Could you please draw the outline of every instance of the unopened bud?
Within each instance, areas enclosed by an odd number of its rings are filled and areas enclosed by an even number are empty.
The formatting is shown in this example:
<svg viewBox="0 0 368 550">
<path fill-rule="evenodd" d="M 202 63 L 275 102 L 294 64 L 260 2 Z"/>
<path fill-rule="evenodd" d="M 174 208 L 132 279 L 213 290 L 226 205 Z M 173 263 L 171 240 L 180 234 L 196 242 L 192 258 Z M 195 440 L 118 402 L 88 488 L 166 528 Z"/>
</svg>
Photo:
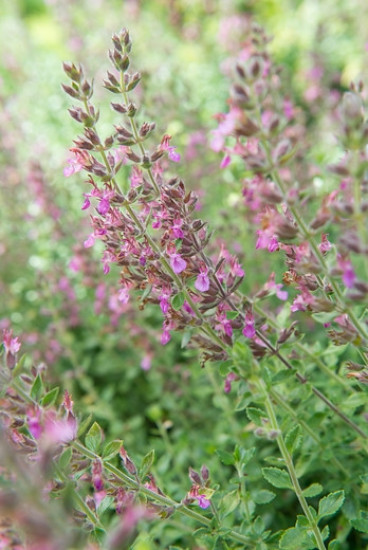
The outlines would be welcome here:
<svg viewBox="0 0 368 550">
<path fill-rule="evenodd" d="M 360 96 L 355 93 L 351 92 L 346 92 L 343 97 L 342 106 L 342 111 L 343 115 L 348 123 L 353 120 L 358 120 L 362 119 L 363 104 Z"/>
<path fill-rule="evenodd" d="M 189 477 L 192 482 L 198 485 L 202 485 L 202 481 L 200 475 L 194 470 L 190 467 L 189 470 Z"/>
</svg>

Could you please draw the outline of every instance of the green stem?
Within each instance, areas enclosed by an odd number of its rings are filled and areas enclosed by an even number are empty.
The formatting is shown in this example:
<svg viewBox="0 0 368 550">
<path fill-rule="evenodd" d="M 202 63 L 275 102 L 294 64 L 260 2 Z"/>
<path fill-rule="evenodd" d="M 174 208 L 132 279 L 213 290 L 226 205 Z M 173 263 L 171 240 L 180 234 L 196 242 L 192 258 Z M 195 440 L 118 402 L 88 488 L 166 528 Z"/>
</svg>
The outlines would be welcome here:
<svg viewBox="0 0 368 550">
<path fill-rule="evenodd" d="M 276 431 L 279 434 L 276 439 L 281 454 L 284 460 L 287 469 L 296 495 L 315 537 L 315 541 L 319 550 L 326 550 L 321 533 L 315 520 L 310 510 L 307 502 L 303 494 L 291 456 L 287 448 L 278 423 L 272 402 L 266 388 L 265 384 L 260 377 L 257 384 L 264 397 L 264 403 L 269 419 L 271 429 Z"/>
<path fill-rule="evenodd" d="M 174 508 L 175 511 L 185 516 L 197 521 L 208 528 L 212 528 L 212 521 L 199 513 L 192 510 L 168 497 L 161 495 L 150 490 L 143 486 L 136 480 L 130 477 L 108 461 L 104 461 L 101 457 L 89 450 L 78 441 L 74 441 L 72 445 L 74 449 L 87 458 L 91 460 L 103 460 L 103 468 L 110 473 L 127 487 L 138 492 L 146 497 L 150 500 L 169 508 Z M 226 536 L 245 545 L 249 548 L 254 548 L 253 544 L 248 537 L 230 529 L 226 532 Z"/>
</svg>

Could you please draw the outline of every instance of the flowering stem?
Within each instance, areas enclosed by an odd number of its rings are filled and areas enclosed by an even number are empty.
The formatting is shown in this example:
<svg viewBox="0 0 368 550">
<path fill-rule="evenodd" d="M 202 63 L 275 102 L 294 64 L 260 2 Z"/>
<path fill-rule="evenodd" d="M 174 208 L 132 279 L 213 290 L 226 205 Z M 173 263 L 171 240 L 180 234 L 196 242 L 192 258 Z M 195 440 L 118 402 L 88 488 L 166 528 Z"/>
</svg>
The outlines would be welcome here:
<svg viewBox="0 0 368 550">
<path fill-rule="evenodd" d="M 350 419 L 332 402 L 319 390 L 313 385 L 309 384 L 310 387 L 313 393 L 318 397 L 346 423 L 353 429 L 362 437 L 367 440 L 368 438 L 367 434 L 361 430 L 359 426 Z M 276 348 L 265 338 L 261 332 L 257 331 L 257 335 L 273 353 L 274 355 L 278 357 L 283 364 L 289 369 L 295 372 L 295 375 L 299 381 L 303 384 L 309 383 L 307 378 L 300 374 L 296 370 L 290 362 L 282 356 Z"/>
<path fill-rule="evenodd" d="M 315 541 L 319 550 L 326 550 L 321 533 L 315 520 L 310 510 L 307 502 L 303 494 L 303 490 L 300 486 L 291 455 L 288 450 L 283 437 L 279 426 L 277 420 L 272 401 L 267 391 L 266 386 L 260 376 L 258 382 L 258 387 L 264 398 L 264 403 L 269 419 L 271 429 L 279 434 L 276 439 L 281 454 L 284 460 L 287 469 L 296 495 L 315 537 Z"/>
<path fill-rule="evenodd" d="M 129 117 L 131 127 L 134 137 L 136 143 L 139 147 L 143 156 L 145 156 L 146 152 L 144 147 L 139 136 L 137 128 L 135 121 L 133 117 Z M 121 92 L 123 96 L 127 105 L 129 100 L 127 90 L 126 92 L 124 81 L 124 73 L 120 71 L 120 82 Z M 146 168 L 149 178 L 155 191 L 157 195 L 160 195 L 160 191 L 150 168 Z"/>
<path fill-rule="evenodd" d="M 169 508 L 174 508 L 176 512 L 186 516 L 197 521 L 208 528 L 212 528 L 212 521 L 209 519 L 170 498 L 156 493 L 141 485 L 137 480 L 132 478 L 117 468 L 110 462 L 102 459 L 96 454 L 89 450 L 77 440 L 72 443 L 73 448 L 80 453 L 91 460 L 103 460 L 103 464 L 105 470 L 109 472 L 126 486 L 144 495 L 150 500 Z M 253 548 L 254 546 L 251 540 L 246 536 L 229 529 L 226 533 L 227 536 L 236 541 L 243 543 L 246 547 Z"/>
<path fill-rule="evenodd" d="M 285 396 L 281 396 L 276 390 L 270 388 L 269 394 L 276 403 L 281 407 L 301 426 L 302 426 L 306 433 L 320 446 L 321 450 L 324 450 L 324 446 L 321 440 L 314 430 L 310 428 L 308 424 L 303 420 L 298 417 L 294 410 L 286 401 Z M 348 479 L 350 476 L 349 472 L 345 468 L 341 462 L 333 455 L 330 459 L 335 465 L 339 469 L 343 472 Z"/>
<path fill-rule="evenodd" d="M 261 136 L 260 141 L 263 147 L 270 167 L 270 175 L 277 184 L 285 202 L 296 221 L 303 238 L 308 241 L 315 256 L 318 260 L 325 276 L 332 288 L 334 292 L 341 311 L 347 313 L 352 323 L 361 337 L 365 340 L 368 340 L 368 335 L 366 331 L 363 327 L 355 313 L 352 309 L 346 302 L 343 294 L 337 282 L 329 275 L 329 271 L 324 257 L 317 244 L 313 236 L 308 229 L 301 214 L 296 206 L 288 201 L 286 190 L 283 181 L 276 168 L 273 167 L 273 162 L 270 147 L 267 141 Z"/>
</svg>

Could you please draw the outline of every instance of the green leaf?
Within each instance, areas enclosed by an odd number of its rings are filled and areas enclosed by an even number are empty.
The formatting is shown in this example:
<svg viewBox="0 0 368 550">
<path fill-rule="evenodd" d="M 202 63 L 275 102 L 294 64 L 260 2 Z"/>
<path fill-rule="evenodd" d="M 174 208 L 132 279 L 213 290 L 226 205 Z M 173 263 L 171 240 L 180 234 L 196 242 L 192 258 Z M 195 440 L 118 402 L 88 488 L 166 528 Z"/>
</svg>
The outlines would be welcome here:
<svg viewBox="0 0 368 550">
<path fill-rule="evenodd" d="M 25 354 L 23 354 L 20 358 L 15 366 L 12 371 L 12 374 L 13 378 L 17 376 L 23 371 L 25 364 L 26 358 L 27 360 L 27 355 Z"/>
<path fill-rule="evenodd" d="M 290 454 L 292 454 L 297 450 L 300 445 L 302 441 L 302 438 L 300 434 L 300 426 L 297 424 L 289 430 L 285 436 L 285 443 Z"/>
<path fill-rule="evenodd" d="M 272 501 L 276 496 L 276 494 L 271 491 L 265 490 L 261 490 L 254 493 L 252 494 L 252 498 L 255 503 L 258 504 L 266 504 Z"/>
<path fill-rule="evenodd" d="M 123 444 L 123 440 L 114 440 L 110 442 L 104 447 L 104 448 L 102 456 L 103 456 L 103 460 L 110 460 L 118 453 L 120 449 Z"/>
<path fill-rule="evenodd" d="M 350 522 L 353 528 L 359 531 L 364 533 L 368 533 L 368 513 L 363 511 L 361 511 L 360 516 L 359 518 L 353 519 Z"/>
<path fill-rule="evenodd" d="M 221 462 L 226 465 L 233 465 L 234 463 L 234 459 L 233 454 L 225 451 L 220 450 L 216 450 L 216 454 L 217 454 Z"/>
<path fill-rule="evenodd" d="M 140 470 L 140 475 L 142 479 L 148 474 L 151 469 L 152 466 L 155 458 L 155 452 L 153 448 L 152 450 L 147 453 L 143 458 Z"/>
<path fill-rule="evenodd" d="M 242 466 L 246 466 L 248 463 L 253 457 L 257 448 L 253 447 L 249 449 L 242 450 L 241 455 L 241 460 Z"/>
<path fill-rule="evenodd" d="M 92 420 L 92 413 L 81 422 L 78 428 L 78 432 L 77 433 L 79 439 L 84 433 L 85 433 L 89 426 Z"/>
<path fill-rule="evenodd" d="M 187 348 L 186 347 L 190 340 L 192 335 L 192 330 L 189 329 L 184 331 L 181 342 L 181 349 Z"/>
<path fill-rule="evenodd" d="M 238 506 L 240 501 L 239 492 L 237 489 L 226 494 L 223 498 L 221 502 L 222 517 L 225 517 L 235 510 Z"/>
<path fill-rule="evenodd" d="M 284 369 L 276 373 L 272 378 L 272 385 L 276 385 L 282 383 L 295 375 L 294 371 L 291 369 Z"/>
<path fill-rule="evenodd" d="M 33 383 L 30 393 L 31 398 L 37 401 L 40 397 L 44 388 L 42 380 L 40 374 L 37 374 L 37 375 Z"/>
<path fill-rule="evenodd" d="M 309 498 L 315 497 L 321 493 L 323 489 L 322 485 L 318 483 L 314 483 L 310 485 L 310 486 L 303 490 L 303 493 L 304 497 Z"/>
<path fill-rule="evenodd" d="M 103 437 L 103 433 L 101 428 L 97 422 L 94 422 L 90 429 L 86 435 L 85 440 L 85 444 L 87 448 L 91 451 L 95 453 L 98 453 L 99 448 L 102 442 Z"/>
<path fill-rule="evenodd" d="M 226 377 L 234 366 L 234 364 L 232 360 L 228 360 L 221 363 L 219 367 L 219 372 L 222 377 Z"/>
<path fill-rule="evenodd" d="M 262 473 L 264 478 L 275 487 L 282 489 L 292 489 L 292 485 L 290 480 L 289 475 L 286 471 L 274 467 L 262 468 Z"/>
<path fill-rule="evenodd" d="M 317 548 L 315 544 L 308 535 L 307 531 L 301 528 L 293 527 L 294 528 L 287 529 L 282 536 L 279 542 L 279 548 L 283 550 L 305 550 Z"/>
<path fill-rule="evenodd" d="M 185 296 L 184 292 L 180 292 L 174 296 L 173 297 L 171 301 L 171 305 L 173 309 L 177 311 L 181 309 L 183 305 L 185 300 Z"/>
<path fill-rule="evenodd" d="M 232 320 L 236 319 L 238 317 L 239 313 L 238 311 L 227 311 L 226 314 L 227 319 Z"/>
<path fill-rule="evenodd" d="M 265 528 L 264 520 L 259 516 L 258 515 L 252 526 L 252 529 L 255 534 L 259 536 L 260 535 L 264 532 Z"/>
<path fill-rule="evenodd" d="M 112 507 L 113 503 L 114 503 L 114 499 L 113 497 L 108 495 L 100 502 L 97 508 L 99 516 L 100 516 L 107 510 Z"/>
<path fill-rule="evenodd" d="M 72 448 L 70 447 L 63 451 L 58 461 L 58 464 L 61 470 L 65 470 L 69 464 L 72 456 Z"/>
<path fill-rule="evenodd" d="M 318 520 L 326 516 L 332 515 L 336 513 L 340 509 L 344 502 L 345 494 L 343 490 L 341 490 L 330 494 L 323 498 L 319 501 L 318 514 Z"/>
<path fill-rule="evenodd" d="M 265 412 L 260 409 L 253 407 L 247 407 L 246 409 L 246 413 L 251 422 L 252 422 L 258 426 L 264 426 L 265 424 L 264 419 L 266 419 L 267 418 Z"/>
<path fill-rule="evenodd" d="M 50 405 L 54 404 L 58 396 L 59 392 L 59 388 L 57 387 L 54 388 L 45 394 L 41 401 L 41 405 L 45 407 Z"/>
</svg>

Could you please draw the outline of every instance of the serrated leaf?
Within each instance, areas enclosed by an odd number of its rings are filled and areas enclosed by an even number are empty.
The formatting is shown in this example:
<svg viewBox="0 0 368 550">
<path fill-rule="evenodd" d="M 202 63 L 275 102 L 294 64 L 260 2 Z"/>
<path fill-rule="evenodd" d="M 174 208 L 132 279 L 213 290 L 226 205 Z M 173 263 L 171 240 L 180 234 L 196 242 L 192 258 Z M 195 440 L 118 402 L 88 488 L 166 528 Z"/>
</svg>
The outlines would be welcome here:
<svg viewBox="0 0 368 550">
<path fill-rule="evenodd" d="M 37 375 L 33 383 L 30 393 L 31 398 L 36 401 L 39 399 L 42 393 L 43 389 L 44 389 L 42 380 L 40 374 L 37 374 Z"/>
<path fill-rule="evenodd" d="M 63 451 L 63 452 L 59 458 L 58 462 L 58 466 L 59 466 L 61 470 L 65 470 L 69 464 L 72 456 L 72 449 L 73 448 L 69 447 L 67 449 Z"/>
<path fill-rule="evenodd" d="M 297 449 L 300 445 L 302 440 L 300 433 L 300 426 L 297 424 L 290 429 L 285 436 L 285 443 L 290 454 L 293 454 Z"/>
<path fill-rule="evenodd" d="M 282 383 L 295 375 L 294 371 L 291 369 L 284 369 L 276 373 L 272 378 L 272 385 L 276 385 Z"/>
<path fill-rule="evenodd" d="M 171 301 L 171 305 L 173 309 L 177 311 L 181 309 L 183 305 L 185 300 L 185 296 L 184 292 L 180 292 L 174 296 L 173 297 Z"/>
<path fill-rule="evenodd" d="M 335 514 L 339 510 L 343 504 L 345 499 L 345 494 L 343 490 L 340 490 L 330 494 L 323 498 L 319 501 L 318 514 L 318 520 L 324 517 Z"/>
<path fill-rule="evenodd" d="M 237 490 L 233 490 L 225 495 L 221 501 L 222 517 L 226 517 L 228 515 L 236 509 L 240 502 L 239 491 Z"/>
<path fill-rule="evenodd" d="M 143 458 L 141 467 L 140 472 L 141 477 L 144 478 L 149 472 L 153 464 L 155 457 L 155 452 L 153 448 L 152 450 L 147 453 Z"/>
<path fill-rule="evenodd" d="M 296 527 L 292 527 L 294 528 L 287 529 L 283 534 L 279 542 L 279 548 L 283 550 L 302 550 L 313 549 L 317 547 L 311 540 L 306 530 Z"/>
<path fill-rule="evenodd" d="M 261 490 L 252 494 L 252 498 L 255 503 L 258 504 L 266 504 L 272 501 L 276 496 L 276 494 L 271 491 L 265 490 Z"/>
<path fill-rule="evenodd" d="M 264 520 L 259 516 L 258 515 L 252 526 L 252 529 L 255 534 L 259 536 L 260 535 L 264 532 L 265 528 Z"/>
<path fill-rule="evenodd" d="M 323 489 L 322 485 L 318 483 L 314 483 L 310 485 L 310 486 L 303 490 L 303 493 L 304 497 L 309 498 L 315 497 L 321 493 Z"/>
<path fill-rule="evenodd" d="M 286 471 L 278 468 L 272 467 L 262 468 L 262 473 L 264 478 L 275 487 L 282 489 L 292 489 L 292 485 L 290 480 L 289 475 Z"/>
<path fill-rule="evenodd" d="M 42 399 L 41 401 L 41 405 L 45 407 L 50 405 L 54 404 L 58 396 L 59 392 L 59 388 L 57 387 L 54 388 L 48 392 L 46 394 Z"/>
<path fill-rule="evenodd" d="M 255 407 L 247 407 L 246 409 L 246 413 L 251 422 L 252 422 L 258 426 L 264 426 L 264 419 L 266 419 L 266 413 L 260 409 Z"/>
<path fill-rule="evenodd" d="M 241 462 L 243 466 L 246 466 L 248 463 L 253 457 L 255 453 L 256 448 L 254 447 L 253 447 L 249 449 L 243 449 L 241 453 Z"/>
<path fill-rule="evenodd" d="M 104 447 L 104 448 L 102 456 L 103 456 L 103 460 L 109 460 L 113 458 L 118 453 L 120 449 L 123 444 L 123 440 L 114 440 L 110 442 Z"/>
<path fill-rule="evenodd" d="M 91 451 L 95 453 L 98 453 L 99 448 L 102 442 L 103 437 L 103 433 L 101 428 L 97 422 L 94 422 L 87 434 L 86 433 L 85 440 L 85 444 L 87 448 Z"/>
<path fill-rule="evenodd" d="M 226 465 L 233 465 L 234 463 L 234 459 L 233 454 L 225 451 L 220 450 L 216 450 L 216 454 L 217 454 L 221 462 Z"/>
<path fill-rule="evenodd" d="M 77 435 L 79 439 L 85 433 L 89 426 L 92 420 L 92 414 L 90 414 L 79 424 Z"/>
<path fill-rule="evenodd" d="M 363 512 L 362 511 L 361 516 L 361 517 L 354 519 L 351 520 L 350 523 L 354 529 L 364 533 L 368 533 L 368 514 Z"/>
<path fill-rule="evenodd" d="M 234 365 L 232 360 L 222 361 L 219 367 L 219 372 L 222 377 L 226 377 L 229 373 Z"/>
</svg>

